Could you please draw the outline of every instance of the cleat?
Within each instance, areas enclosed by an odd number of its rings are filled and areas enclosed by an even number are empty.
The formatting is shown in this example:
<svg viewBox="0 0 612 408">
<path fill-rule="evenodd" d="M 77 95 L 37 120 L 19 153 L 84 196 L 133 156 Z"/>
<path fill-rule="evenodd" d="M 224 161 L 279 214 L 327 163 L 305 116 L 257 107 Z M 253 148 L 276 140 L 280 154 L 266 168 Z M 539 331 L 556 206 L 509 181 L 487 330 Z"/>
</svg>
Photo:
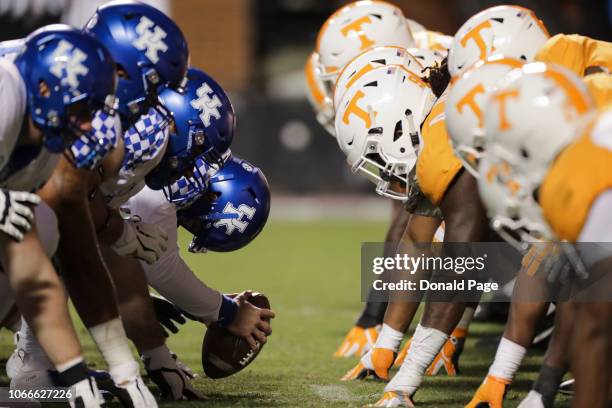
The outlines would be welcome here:
<svg viewBox="0 0 612 408">
<path fill-rule="evenodd" d="M 444 345 L 442 349 L 435 358 L 430 366 L 426 371 L 425 375 L 432 376 L 437 375 L 443 367 L 448 376 L 456 376 L 459 371 L 458 363 L 459 357 L 463 349 L 465 341 L 467 335 L 467 331 L 463 329 L 455 329 Z"/>
<path fill-rule="evenodd" d="M 379 325 L 374 327 L 366 328 L 355 326 L 349 331 L 340 347 L 336 351 L 333 355 L 336 357 L 340 357 L 361 356 L 368 352 L 374 345 L 378 337 L 381 326 Z"/>
<path fill-rule="evenodd" d="M 478 389 L 470 402 L 464 408 L 502 408 L 503 404 L 503 400 L 507 391 L 510 381 L 495 377 L 491 375 L 487 375 L 483 382 Z"/>
<path fill-rule="evenodd" d="M 383 348 L 373 348 L 364 355 L 358 364 L 341 378 L 342 381 L 361 380 L 365 379 L 371 376 L 384 381 L 388 381 L 390 379 L 389 374 L 389 370 L 393 364 L 395 358 L 395 354 L 392 350 Z"/>
<path fill-rule="evenodd" d="M 414 408 L 415 406 L 409 394 L 405 392 L 387 391 L 383 395 L 376 403 L 367 405 L 367 407 L 405 407 Z"/>
</svg>

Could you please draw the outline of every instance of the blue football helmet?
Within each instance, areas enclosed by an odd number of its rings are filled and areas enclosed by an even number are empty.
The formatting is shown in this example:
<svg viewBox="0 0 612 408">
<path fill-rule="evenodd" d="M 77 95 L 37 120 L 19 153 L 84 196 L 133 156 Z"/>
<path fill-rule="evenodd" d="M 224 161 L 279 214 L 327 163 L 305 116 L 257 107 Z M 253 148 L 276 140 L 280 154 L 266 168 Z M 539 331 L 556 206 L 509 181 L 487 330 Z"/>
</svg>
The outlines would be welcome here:
<svg viewBox="0 0 612 408">
<path fill-rule="evenodd" d="M 164 13 L 149 5 L 135 1 L 120 0 L 100 6 L 85 26 L 84 30 L 92 34 L 108 48 L 117 65 L 119 77 L 117 92 L 120 113 L 126 129 L 133 124 L 141 114 L 146 113 L 149 108 L 159 104 L 157 97 L 162 88 L 166 86 L 177 88 L 182 84 L 187 71 L 189 54 L 187 42 L 180 28 Z"/>
<path fill-rule="evenodd" d="M 157 190 L 168 186 L 192 168 L 196 157 L 202 157 L 211 165 L 222 166 L 229 156 L 229 148 L 233 139 L 235 127 L 235 116 L 232 104 L 222 87 L 208 75 L 199 69 L 189 68 L 187 75 L 187 81 L 181 89 L 177 90 L 166 88 L 160 93 L 160 99 L 166 109 L 170 114 L 174 123 L 163 160 L 153 171 L 148 174 L 146 180 L 149 187 Z M 203 185 L 205 181 L 196 177 L 194 181 Z"/>
<path fill-rule="evenodd" d="M 190 252 L 204 252 L 208 250 L 218 252 L 234 251 L 243 247 L 252 241 L 263 229 L 267 221 L 270 209 L 270 191 L 268 183 L 261 170 L 242 159 L 232 156 L 219 171 L 210 177 L 208 187 L 195 202 L 185 209 L 180 209 L 177 214 L 179 224 L 195 235 L 188 248 Z"/>
<path fill-rule="evenodd" d="M 44 147 L 55 153 L 59 153 L 74 143 L 80 147 L 86 147 L 69 152 L 76 167 L 92 167 L 109 149 L 108 143 L 114 143 L 105 138 L 100 138 L 97 130 L 87 131 L 82 130 L 84 122 L 95 122 L 96 117 L 114 115 L 115 101 L 114 93 L 116 84 L 115 65 L 111 55 L 101 43 L 91 36 L 68 26 L 58 24 L 44 27 L 33 32 L 26 39 L 14 62 L 26 86 L 28 111 L 35 125 L 42 130 Z"/>
</svg>

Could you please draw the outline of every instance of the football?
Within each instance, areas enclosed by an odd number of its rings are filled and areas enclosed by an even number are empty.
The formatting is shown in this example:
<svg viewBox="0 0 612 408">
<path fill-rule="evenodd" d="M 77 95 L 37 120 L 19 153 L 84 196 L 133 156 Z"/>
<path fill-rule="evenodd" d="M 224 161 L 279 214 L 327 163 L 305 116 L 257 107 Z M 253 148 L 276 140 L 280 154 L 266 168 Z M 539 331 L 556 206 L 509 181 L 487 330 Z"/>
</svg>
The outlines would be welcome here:
<svg viewBox="0 0 612 408">
<path fill-rule="evenodd" d="M 202 361 L 204 373 L 210 378 L 217 379 L 226 377 L 235 374 L 252 363 L 261 351 L 263 346 L 261 344 L 258 351 L 251 350 L 247 342 L 241 338 L 233 335 L 227 329 L 213 323 L 207 330 L 204 337 L 202 348 Z M 268 298 L 263 294 L 254 292 L 249 299 L 250 303 L 260 308 L 270 309 L 270 304 Z"/>
</svg>

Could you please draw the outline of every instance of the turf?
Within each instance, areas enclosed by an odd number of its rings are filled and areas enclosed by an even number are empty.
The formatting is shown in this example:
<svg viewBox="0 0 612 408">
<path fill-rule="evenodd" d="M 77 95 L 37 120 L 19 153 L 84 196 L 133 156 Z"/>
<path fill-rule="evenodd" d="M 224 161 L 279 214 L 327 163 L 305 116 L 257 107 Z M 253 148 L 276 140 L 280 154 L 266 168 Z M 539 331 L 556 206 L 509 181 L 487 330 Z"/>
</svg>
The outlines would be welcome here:
<svg viewBox="0 0 612 408">
<path fill-rule="evenodd" d="M 336 359 L 331 356 L 360 310 L 359 266 L 361 242 L 380 240 L 384 236 L 385 224 L 381 222 L 365 222 L 357 221 L 284 222 L 272 221 L 258 239 L 247 248 L 230 254 L 185 255 L 188 262 L 203 280 L 212 286 L 229 293 L 249 288 L 265 292 L 278 316 L 273 322 L 274 333 L 258 358 L 252 365 L 235 376 L 222 380 L 197 379 L 196 386 L 210 398 L 204 402 L 161 403 L 166 407 L 216 407 L 237 406 L 272 407 L 358 407 L 375 401 L 381 393 L 384 384 L 374 381 L 343 383 L 338 378 L 356 363 L 356 358 Z M 454 377 L 440 376 L 426 379 L 415 400 L 420 407 L 462 407 L 468 401 L 486 373 L 502 329 L 502 325 L 474 324 L 461 359 L 462 376 Z M 201 324 L 190 322 L 169 340 L 170 345 L 183 361 L 201 374 L 200 351 L 204 328 Z M 515 383 L 507 396 L 505 407 L 515 407 L 526 393 L 539 368 L 543 352 L 531 352 L 525 361 Z M 12 350 L 11 335 L 3 330 L 0 334 L 0 387 L 9 384 L 4 374 L 4 362 Z M 87 359 L 98 368 L 103 368 L 102 360 L 81 328 Z M 569 406 L 569 401 L 563 396 L 557 400 L 559 408 Z M 185 247 L 187 235 L 181 234 L 181 246 Z"/>
</svg>

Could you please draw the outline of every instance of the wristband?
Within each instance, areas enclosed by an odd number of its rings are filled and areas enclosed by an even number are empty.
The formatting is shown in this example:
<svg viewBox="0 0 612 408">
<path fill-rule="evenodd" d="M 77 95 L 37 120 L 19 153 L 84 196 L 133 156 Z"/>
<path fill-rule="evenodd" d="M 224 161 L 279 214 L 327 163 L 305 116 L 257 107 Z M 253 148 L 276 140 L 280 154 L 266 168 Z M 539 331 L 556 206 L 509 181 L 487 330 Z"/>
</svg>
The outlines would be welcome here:
<svg viewBox="0 0 612 408">
<path fill-rule="evenodd" d="M 222 295 L 221 306 L 220 305 L 219 315 L 218 319 L 216 323 L 222 327 L 226 327 L 232 323 L 236 315 L 238 310 L 238 306 L 237 302 L 233 299 L 225 295 Z"/>
</svg>

